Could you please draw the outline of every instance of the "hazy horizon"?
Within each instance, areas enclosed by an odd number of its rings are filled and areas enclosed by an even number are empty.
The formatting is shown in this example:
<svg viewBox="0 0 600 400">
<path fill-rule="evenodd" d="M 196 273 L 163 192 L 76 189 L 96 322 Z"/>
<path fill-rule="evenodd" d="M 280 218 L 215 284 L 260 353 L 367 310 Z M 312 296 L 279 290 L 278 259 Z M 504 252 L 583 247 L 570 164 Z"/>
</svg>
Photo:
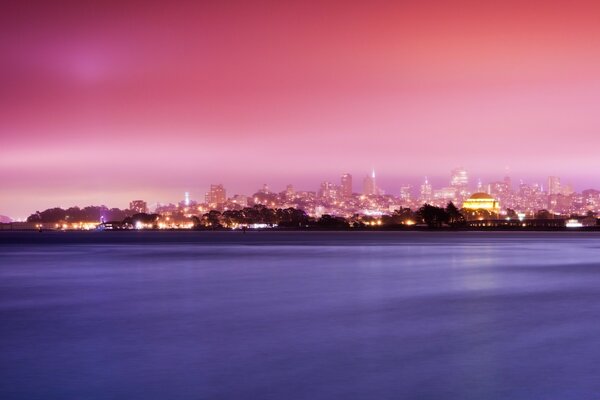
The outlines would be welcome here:
<svg viewBox="0 0 600 400">
<path fill-rule="evenodd" d="M 184 179 L 176 180 L 171 184 L 161 187 L 143 186 L 128 188 L 124 186 L 110 192 L 94 190 L 93 184 L 89 186 L 89 190 L 83 192 L 84 196 L 65 199 L 62 195 L 47 196 L 40 200 L 34 196 L 30 199 L 23 199 L 19 204 L 21 212 L 13 215 L 0 211 L 0 215 L 4 215 L 14 219 L 23 219 L 36 212 L 55 207 L 67 208 L 74 206 L 82 207 L 91 205 L 98 206 L 103 205 L 108 207 L 126 209 L 132 200 L 141 199 L 147 201 L 149 205 L 176 203 L 184 200 L 184 193 L 188 191 L 191 200 L 202 202 L 211 184 L 223 184 L 229 197 L 235 194 L 251 195 L 262 188 L 262 184 L 267 184 L 270 190 L 277 192 L 284 192 L 286 184 L 292 184 L 297 191 L 318 191 L 320 182 L 327 181 L 338 184 L 341 174 L 330 174 L 294 181 L 281 176 L 275 179 L 248 181 L 236 184 L 235 179 L 225 180 L 213 179 L 187 185 L 181 183 Z M 377 185 L 387 194 L 398 196 L 402 185 L 412 185 L 412 192 L 416 197 L 425 177 L 391 176 L 383 176 L 377 171 Z M 600 189 L 598 185 L 588 184 L 584 181 L 570 181 L 562 176 L 561 180 L 564 185 L 572 185 L 577 192 L 587 189 Z M 427 175 L 428 181 L 436 188 L 449 186 L 449 172 L 446 176 Z M 352 172 L 354 192 L 358 193 L 362 192 L 363 180 L 367 173 L 362 174 Z M 526 184 L 540 184 L 546 189 L 547 183 L 547 176 L 538 178 L 523 179 Z M 501 181 L 506 174 L 481 178 L 484 185 L 493 181 Z M 470 176 L 469 188 L 475 190 L 477 183 L 478 176 Z M 520 178 L 510 174 L 515 190 L 520 182 Z"/>
</svg>

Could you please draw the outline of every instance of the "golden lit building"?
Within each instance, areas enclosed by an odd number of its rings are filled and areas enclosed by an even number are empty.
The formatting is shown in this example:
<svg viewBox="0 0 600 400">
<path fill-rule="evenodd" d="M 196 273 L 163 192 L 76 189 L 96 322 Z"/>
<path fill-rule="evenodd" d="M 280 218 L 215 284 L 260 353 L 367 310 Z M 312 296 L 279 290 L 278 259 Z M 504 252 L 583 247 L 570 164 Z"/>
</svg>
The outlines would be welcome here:
<svg viewBox="0 0 600 400">
<path fill-rule="evenodd" d="M 491 196 L 486 193 L 480 193 L 475 193 L 468 199 L 463 203 L 463 208 L 469 210 L 486 210 L 497 214 L 500 210 L 500 206 L 498 201 Z"/>
</svg>

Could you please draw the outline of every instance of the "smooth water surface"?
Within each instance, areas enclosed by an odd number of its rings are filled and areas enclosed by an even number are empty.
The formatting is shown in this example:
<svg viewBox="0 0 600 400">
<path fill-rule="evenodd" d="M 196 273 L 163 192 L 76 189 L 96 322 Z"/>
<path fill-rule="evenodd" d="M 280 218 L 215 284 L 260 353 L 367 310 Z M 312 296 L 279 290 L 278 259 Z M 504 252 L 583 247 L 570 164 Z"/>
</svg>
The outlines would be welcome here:
<svg viewBox="0 0 600 400">
<path fill-rule="evenodd" d="M 598 399 L 600 395 L 600 233 L 402 232 L 130 232 L 46 233 L 0 233 L 0 399 L 404 399 Z"/>
</svg>

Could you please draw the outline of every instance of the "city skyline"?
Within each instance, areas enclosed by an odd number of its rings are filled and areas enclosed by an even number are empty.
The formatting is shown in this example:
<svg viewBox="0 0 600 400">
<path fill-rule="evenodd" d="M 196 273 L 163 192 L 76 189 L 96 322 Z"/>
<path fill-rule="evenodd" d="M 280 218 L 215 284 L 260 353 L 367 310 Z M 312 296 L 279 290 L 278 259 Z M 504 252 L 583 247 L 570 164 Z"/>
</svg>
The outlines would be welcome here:
<svg viewBox="0 0 600 400">
<path fill-rule="evenodd" d="M 143 196 L 134 196 L 127 201 L 128 208 L 137 212 L 147 212 L 173 205 L 184 207 L 204 205 L 209 209 L 229 209 L 226 205 L 242 207 L 252 204 L 269 204 L 269 198 L 252 198 L 258 193 L 268 193 L 284 195 L 270 206 L 278 207 L 296 206 L 298 198 L 310 199 L 313 214 L 315 205 L 338 215 L 342 210 L 333 206 L 342 200 L 373 197 L 387 199 L 382 202 L 370 203 L 371 209 L 363 207 L 366 203 L 349 205 L 345 204 L 346 213 L 350 208 L 359 213 L 386 210 L 392 211 L 392 207 L 407 207 L 417 208 L 423 204 L 443 205 L 452 202 L 460 205 L 474 193 L 487 193 L 501 201 L 503 212 L 508 208 L 515 208 L 520 211 L 527 210 L 531 212 L 544 209 L 569 210 L 576 211 L 572 206 L 576 203 L 580 204 L 579 212 L 585 209 L 595 212 L 600 212 L 600 192 L 594 186 L 587 186 L 582 189 L 576 188 L 569 182 L 558 176 L 548 176 L 541 182 L 514 179 L 508 175 L 487 181 L 472 176 L 463 166 L 451 169 L 444 180 L 433 181 L 425 175 L 418 184 L 403 182 L 394 184 L 395 190 L 391 190 L 379 181 L 379 176 L 373 168 L 361 177 L 348 173 L 338 174 L 338 178 L 333 180 L 321 180 L 311 187 L 301 187 L 289 182 L 283 187 L 269 185 L 265 183 L 245 192 L 232 189 L 221 183 L 211 183 L 206 185 L 206 190 L 202 192 L 202 185 L 196 185 L 197 191 L 189 189 L 176 195 L 172 194 L 170 199 L 156 199 Z M 90 206 L 106 206 L 127 209 L 123 204 L 112 204 L 101 200 L 93 203 L 76 203 L 58 204 L 36 207 L 36 211 L 57 207 L 62 208 Z M 20 216 L 16 217 L 0 212 L 0 216 L 6 216 L 15 220 L 23 220 L 35 210 L 29 209 Z M 592 190 L 591 203 L 585 206 L 586 200 L 579 193 Z M 569 206 L 561 199 L 562 204 L 557 204 L 555 198 L 558 194 L 568 198 Z M 511 196 L 519 193 L 522 198 L 516 199 Z M 533 197 L 527 200 L 531 191 Z"/>
<path fill-rule="evenodd" d="M 353 174 L 356 185 L 373 166 L 378 171 L 380 187 L 396 195 L 403 184 L 419 185 L 424 176 L 440 186 L 452 166 L 463 165 L 484 181 L 501 179 L 507 165 L 514 179 L 545 182 L 548 176 L 559 176 L 579 190 L 598 186 L 600 114 L 596 111 L 600 98 L 600 28 L 596 21 L 600 4 L 590 1 L 508 1 L 498 4 L 472 1 L 384 2 L 325 1 L 315 5 L 270 1 L 253 4 L 246 2 L 128 2 L 89 4 L 77 2 L 13 2 L 4 7 L 0 19 L 5 34 L 0 41 L 4 61 L 0 67 L 0 213 L 17 218 L 43 205 L 107 203 L 123 206 L 136 197 L 175 202 L 185 190 L 200 197 L 214 180 L 239 193 L 248 192 L 265 182 L 282 189 L 289 182 L 312 191 L 323 180 L 336 180 L 341 170 Z"/>
<path fill-rule="evenodd" d="M 266 183 L 277 192 L 284 191 L 286 186 L 291 184 L 298 190 L 318 192 L 320 183 L 332 181 L 337 184 L 344 172 L 301 178 L 286 177 L 274 175 L 273 179 L 264 178 L 246 179 L 217 179 L 218 177 L 199 178 L 197 183 L 183 184 L 181 178 L 173 175 L 173 181 L 160 186 L 148 184 L 137 186 L 139 183 L 133 180 L 131 185 L 126 184 L 116 187 L 107 183 L 111 187 L 111 191 L 91 185 L 89 190 L 76 196 L 69 195 L 65 196 L 58 182 L 53 195 L 42 197 L 36 196 L 28 199 L 23 197 L 25 193 L 35 192 L 35 188 L 23 188 L 16 198 L 8 198 L 8 191 L 0 190 L 0 214 L 16 220 L 23 219 L 33 211 L 55 206 L 64 207 L 79 205 L 113 205 L 124 209 L 132 199 L 139 198 L 149 199 L 149 204 L 175 204 L 185 199 L 186 194 L 195 201 L 203 202 L 211 185 L 217 184 L 225 186 L 229 193 L 249 195 L 258 190 Z M 404 187 L 409 186 L 412 194 L 416 195 L 425 178 L 437 189 L 450 185 L 454 168 L 446 168 L 445 173 L 437 175 L 388 175 L 377 170 L 378 187 L 386 194 L 401 196 Z M 535 177 L 514 176 L 510 169 L 499 169 L 499 174 L 487 176 L 469 173 L 469 188 L 476 191 L 478 183 L 487 183 L 501 180 L 506 176 L 513 176 L 513 182 L 516 186 L 521 181 L 530 184 L 538 184 L 544 188 L 548 188 L 548 178 L 557 175 L 575 191 L 600 188 L 600 184 L 595 179 L 591 181 L 572 179 L 563 174 L 546 175 Z M 346 172 L 352 177 L 353 193 L 362 193 L 364 181 L 375 169 L 371 167 L 364 171 Z"/>
</svg>

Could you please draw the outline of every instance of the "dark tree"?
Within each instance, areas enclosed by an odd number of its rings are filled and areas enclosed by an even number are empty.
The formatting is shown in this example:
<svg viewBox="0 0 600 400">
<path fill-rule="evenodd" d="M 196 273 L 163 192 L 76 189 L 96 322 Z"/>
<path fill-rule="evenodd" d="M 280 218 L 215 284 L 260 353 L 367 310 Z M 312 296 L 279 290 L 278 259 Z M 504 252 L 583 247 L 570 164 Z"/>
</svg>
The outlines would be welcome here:
<svg viewBox="0 0 600 400">
<path fill-rule="evenodd" d="M 553 217 L 551 213 L 547 210 L 543 209 L 538 211 L 535 216 L 536 219 L 552 219 Z"/>
<path fill-rule="evenodd" d="M 207 213 L 206 213 L 202 216 L 202 220 L 205 226 L 209 227 L 214 229 L 223 227 L 222 226 L 221 221 L 221 212 L 220 212 L 216 210 L 212 210 Z"/>
<path fill-rule="evenodd" d="M 507 208 L 506 211 L 506 216 L 511 219 L 518 219 L 518 216 L 515 210 L 513 209 Z"/>
<path fill-rule="evenodd" d="M 424 204 L 418 211 L 417 213 L 427 225 L 428 227 L 433 228 L 437 228 L 442 227 L 443 224 L 448 222 L 449 219 L 448 214 L 443 208 L 433 206 L 428 204 Z"/>
<path fill-rule="evenodd" d="M 465 218 L 458 208 L 450 201 L 446 207 L 445 211 L 447 215 L 447 223 L 451 226 L 456 227 L 465 225 Z"/>
<path fill-rule="evenodd" d="M 346 219 L 325 214 L 318 220 L 316 224 L 319 228 L 330 229 L 334 229 L 345 230 L 349 228 L 349 225 Z"/>
<path fill-rule="evenodd" d="M 78 207 L 71 207 L 65 210 L 58 208 L 54 208 L 32 214 L 28 219 L 29 222 L 58 223 L 99 222 L 102 218 L 106 221 L 120 221 L 127 217 L 132 215 L 131 210 L 121 210 L 117 208 L 113 208 L 109 210 L 106 206 L 87 206 L 82 209 Z"/>
<path fill-rule="evenodd" d="M 289 227 L 302 228 L 307 227 L 310 222 L 310 217 L 302 210 L 297 209 L 293 208 L 288 208 L 286 209 L 278 209 L 275 211 L 277 224 L 282 227 Z"/>
</svg>

